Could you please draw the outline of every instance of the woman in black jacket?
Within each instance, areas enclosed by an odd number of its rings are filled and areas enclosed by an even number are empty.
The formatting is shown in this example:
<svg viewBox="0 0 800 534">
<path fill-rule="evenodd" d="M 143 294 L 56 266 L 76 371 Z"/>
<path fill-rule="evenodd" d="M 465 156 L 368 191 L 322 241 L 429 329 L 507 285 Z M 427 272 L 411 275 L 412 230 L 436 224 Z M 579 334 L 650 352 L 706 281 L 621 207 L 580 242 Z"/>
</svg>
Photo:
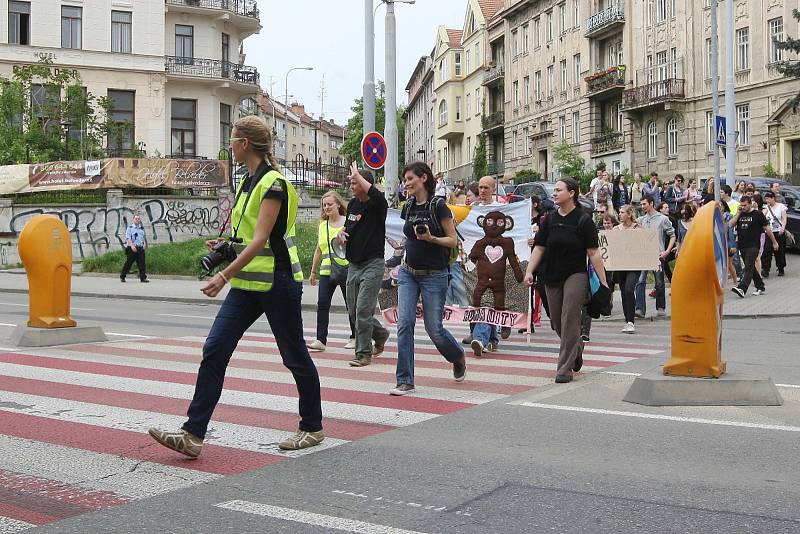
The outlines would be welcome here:
<svg viewBox="0 0 800 534">
<path fill-rule="evenodd" d="M 615 177 L 613 181 L 612 200 L 612 204 L 615 212 L 619 214 L 620 207 L 630 203 L 630 196 L 625 184 L 625 177 L 622 173 Z"/>
</svg>

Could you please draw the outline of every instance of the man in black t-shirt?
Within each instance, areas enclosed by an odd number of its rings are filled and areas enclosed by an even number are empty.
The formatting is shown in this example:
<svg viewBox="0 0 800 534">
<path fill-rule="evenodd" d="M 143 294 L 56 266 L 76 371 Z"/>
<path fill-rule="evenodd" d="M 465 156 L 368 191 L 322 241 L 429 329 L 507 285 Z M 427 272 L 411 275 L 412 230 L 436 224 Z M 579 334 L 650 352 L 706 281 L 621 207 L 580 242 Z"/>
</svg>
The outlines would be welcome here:
<svg viewBox="0 0 800 534">
<path fill-rule="evenodd" d="M 742 196 L 738 212 L 729 222 L 730 226 L 735 228 L 737 233 L 737 242 L 744 264 L 744 273 L 738 286 L 732 287 L 732 291 L 737 294 L 740 298 L 744 298 L 752 279 L 756 288 L 753 295 L 762 295 L 765 291 L 765 286 L 762 277 L 754 265 L 759 255 L 762 234 L 766 233 L 772 243 L 764 246 L 771 246 L 777 251 L 778 244 L 770 228 L 765 215 L 754 206 L 750 196 Z"/>
<path fill-rule="evenodd" d="M 374 185 L 374 175 L 365 169 L 359 172 L 354 163 L 351 168 L 350 182 L 353 197 L 348 204 L 344 228 L 338 235 L 340 240 L 346 244 L 346 258 L 349 262 L 346 288 L 348 312 L 355 327 L 356 339 L 355 357 L 349 364 L 354 367 L 362 367 L 370 364 L 373 356 L 377 356 L 383 352 L 389 333 L 374 316 L 374 312 L 384 272 L 384 258 L 385 224 L 388 206 L 383 194 Z"/>
</svg>

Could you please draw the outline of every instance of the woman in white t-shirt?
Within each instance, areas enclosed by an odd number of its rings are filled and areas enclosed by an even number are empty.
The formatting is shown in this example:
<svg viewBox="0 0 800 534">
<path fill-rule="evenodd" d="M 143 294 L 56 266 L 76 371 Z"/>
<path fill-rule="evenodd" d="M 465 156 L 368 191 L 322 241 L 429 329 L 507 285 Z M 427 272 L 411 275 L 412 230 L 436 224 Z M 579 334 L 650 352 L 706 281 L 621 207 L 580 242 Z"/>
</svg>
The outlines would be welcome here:
<svg viewBox="0 0 800 534">
<path fill-rule="evenodd" d="M 773 251 L 772 247 L 765 246 L 761 257 L 762 263 L 762 277 L 768 277 L 771 269 L 772 259 L 773 253 L 775 257 L 775 265 L 777 270 L 778 276 L 784 276 L 784 270 L 786 266 L 785 249 L 786 251 L 786 234 L 787 214 L 788 208 L 784 204 L 777 202 L 775 194 L 771 191 L 764 193 L 765 205 L 764 203 L 763 212 L 767 219 L 779 245 L 778 250 Z"/>
</svg>

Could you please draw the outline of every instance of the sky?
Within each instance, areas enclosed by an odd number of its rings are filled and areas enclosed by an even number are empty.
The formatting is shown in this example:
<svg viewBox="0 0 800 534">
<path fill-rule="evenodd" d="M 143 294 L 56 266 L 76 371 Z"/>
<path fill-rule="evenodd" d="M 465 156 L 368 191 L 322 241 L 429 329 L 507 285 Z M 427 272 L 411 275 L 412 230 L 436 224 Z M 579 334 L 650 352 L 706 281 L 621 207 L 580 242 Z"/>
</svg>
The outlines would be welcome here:
<svg viewBox="0 0 800 534">
<path fill-rule="evenodd" d="M 288 93 L 305 106 L 306 112 L 316 117 L 323 111 L 320 96 L 320 82 L 325 81 L 324 117 L 345 126 L 355 99 L 362 96 L 364 77 L 364 0 L 258 0 L 262 27 L 261 33 L 244 40 L 245 64 L 257 67 L 260 73 L 262 89 L 275 96 L 284 96 L 285 77 L 289 68 L 312 66 L 314 71 L 294 71 L 289 75 Z M 407 102 L 405 87 L 420 57 L 430 53 L 435 43 L 437 27 L 462 28 L 468 0 L 417 0 L 415 5 L 395 3 L 397 34 L 397 104 Z M 384 80 L 384 27 L 386 7 L 381 6 L 375 18 L 375 80 Z"/>
</svg>

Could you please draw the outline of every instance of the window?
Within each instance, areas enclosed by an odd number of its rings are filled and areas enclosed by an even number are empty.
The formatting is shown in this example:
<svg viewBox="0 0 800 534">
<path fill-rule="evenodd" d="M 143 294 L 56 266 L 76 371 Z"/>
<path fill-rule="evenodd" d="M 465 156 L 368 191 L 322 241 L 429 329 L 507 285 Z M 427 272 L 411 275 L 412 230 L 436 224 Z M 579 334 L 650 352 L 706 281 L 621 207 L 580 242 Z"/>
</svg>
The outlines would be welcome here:
<svg viewBox="0 0 800 534">
<path fill-rule="evenodd" d="M 657 151 L 658 137 L 657 126 L 655 122 L 650 122 L 648 125 L 648 132 L 647 155 L 648 159 L 657 159 Z"/>
<path fill-rule="evenodd" d="M 467 137 L 467 158 L 471 160 L 473 158 L 472 151 L 472 143 L 471 145 L 472 140 L 471 137 Z"/>
<path fill-rule="evenodd" d="M 132 33 L 132 13 L 125 11 L 111 11 L 111 51 L 117 53 L 131 53 Z"/>
<path fill-rule="evenodd" d="M 518 145 L 518 131 L 514 129 L 513 133 L 512 154 L 512 158 L 516 158 L 517 157 Z"/>
<path fill-rule="evenodd" d="M 560 71 L 561 75 L 560 80 L 560 88 L 561 92 L 566 92 L 567 88 L 568 78 L 567 61 L 565 59 L 560 61 Z"/>
<path fill-rule="evenodd" d="M 446 100 L 441 100 L 439 107 L 439 126 L 447 125 L 448 120 L 447 111 L 447 104 Z"/>
<path fill-rule="evenodd" d="M 736 66 L 737 70 L 744 70 L 749 69 L 749 28 L 743 28 L 736 31 L 736 45 L 737 49 L 736 60 Z"/>
<path fill-rule="evenodd" d="M 518 80 L 513 82 L 513 100 L 515 108 L 520 106 L 520 99 L 519 84 Z"/>
<path fill-rule="evenodd" d="M 658 66 L 658 75 L 657 80 L 660 81 L 667 79 L 667 74 L 668 70 L 667 65 L 667 51 L 656 52 L 656 62 Z"/>
<path fill-rule="evenodd" d="M 449 75 L 448 68 L 447 59 L 445 56 L 440 63 L 439 68 L 440 66 L 440 81 L 443 82 L 449 79 Z"/>
<path fill-rule="evenodd" d="M 675 118 L 671 118 L 667 123 L 667 156 L 672 157 L 677 156 L 678 148 L 678 134 L 677 121 Z"/>
<path fill-rule="evenodd" d="M 518 54 L 518 30 L 513 30 L 511 36 L 512 36 L 511 40 L 512 46 L 512 57 L 516 57 Z"/>
<path fill-rule="evenodd" d="M 715 149 L 715 123 L 712 111 L 707 111 L 706 114 L 707 140 L 707 150 L 712 153 Z"/>
<path fill-rule="evenodd" d="M 31 105 L 32 113 L 38 120 L 41 126 L 46 130 L 59 127 L 55 119 L 59 115 L 60 97 L 58 87 L 39 84 L 31 84 Z"/>
<path fill-rule="evenodd" d="M 770 63 L 782 61 L 782 50 L 777 47 L 776 41 L 783 41 L 783 21 L 781 16 L 768 21 L 769 31 L 769 37 L 770 41 L 769 45 L 770 53 Z"/>
<path fill-rule="evenodd" d="M 456 95 L 455 100 L 455 120 L 457 121 L 461 121 L 461 97 Z"/>
<path fill-rule="evenodd" d="M 711 51 L 711 39 L 709 38 L 705 40 L 706 62 L 706 78 L 711 78 L 711 72 L 714 61 Z"/>
<path fill-rule="evenodd" d="M 239 106 L 239 116 L 241 117 L 253 115 L 258 115 L 258 105 L 254 98 L 244 98 L 241 102 Z"/>
<path fill-rule="evenodd" d="M 553 65 L 549 65 L 547 68 L 547 81 L 548 97 L 552 97 L 554 93 L 554 78 Z"/>
<path fill-rule="evenodd" d="M 546 41 L 550 43 L 553 39 L 553 14 L 551 10 L 546 13 Z"/>
<path fill-rule="evenodd" d="M 456 51 L 455 56 L 455 75 L 457 76 L 461 76 L 462 74 L 461 53 Z"/>
<path fill-rule="evenodd" d="M 82 8 L 70 6 L 61 6 L 61 28 L 62 32 L 61 41 L 61 47 L 71 49 L 81 49 L 82 23 Z"/>
<path fill-rule="evenodd" d="M 582 0 L 575 0 L 574 3 L 574 17 L 573 26 L 576 28 L 580 27 L 580 20 L 581 16 L 580 11 L 580 5 Z"/>
<path fill-rule="evenodd" d="M 482 64 L 482 60 L 483 62 L 480 52 L 480 42 L 476 42 L 474 52 L 475 57 L 475 61 L 476 67 L 480 67 Z"/>
<path fill-rule="evenodd" d="M 523 155 L 529 155 L 531 152 L 530 148 L 529 127 L 525 127 L 523 130 Z"/>
<path fill-rule="evenodd" d="M 535 95 L 537 101 L 541 101 L 543 96 L 542 87 L 542 75 L 541 71 L 535 71 Z"/>
<path fill-rule="evenodd" d="M 466 102 L 465 111 L 466 119 L 469 120 L 471 116 L 470 115 L 470 111 L 473 109 L 471 105 L 472 100 L 471 99 L 472 95 L 473 94 L 469 93 L 466 96 Z"/>
<path fill-rule="evenodd" d="M 194 157 L 196 154 L 196 112 L 197 104 L 196 100 L 172 99 L 171 104 L 171 148 L 173 156 L 182 157 Z"/>
<path fill-rule="evenodd" d="M 30 29 L 31 25 L 30 12 L 30 2 L 16 1 L 9 1 L 9 30 L 8 34 L 9 38 L 9 44 L 30 45 Z"/>
<path fill-rule="evenodd" d="M 563 33 L 567 30 L 566 21 L 566 8 L 565 4 L 560 4 L 558 10 L 559 8 L 559 33 Z"/>
<path fill-rule="evenodd" d="M 175 24 L 175 50 L 176 62 L 180 64 L 193 64 L 193 26 L 181 25 Z"/>
<path fill-rule="evenodd" d="M 109 89 L 106 94 L 111 105 L 110 118 L 116 127 L 108 134 L 107 143 L 107 147 L 119 155 L 124 151 L 129 151 L 134 147 L 135 131 L 135 91 L 115 90 Z"/>
<path fill-rule="evenodd" d="M 671 77 L 674 79 L 678 79 L 678 68 L 677 51 L 676 47 L 672 47 L 670 50 Z"/>
<path fill-rule="evenodd" d="M 482 104 L 480 94 L 480 88 L 479 88 L 475 90 L 475 115 L 480 115 L 482 111 Z"/>
<path fill-rule="evenodd" d="M 668 18 L 668 0 L 656 0 L 656 4 L 655 21 L 657 23 L 664 21 Z"/>
<path fill-rule="evenodd" d="M 566 139 L 566 120 L 565 116 L 561 115 L 563 116 L 559 116 L 559 138 L 562 140 Z"/>
<path fill-rule="evenodd" d="M 579 89 L 581 81 L 581 55 L 576 53 L 573 57 L 574 73 L 574 87 Z"/>
<path fill-rule="evenodd" d="M 230 142 L 230 138 L 232 133 L 231 120 L 231 106 L 220 102 L 220 148 L 227 148 Z M 274 128 L 277 125 L 273 125 Z"/>
<path fill-rule="evenodd" d="M 530 88 L 530 78 L 531 77 L 528 76 L 524 77 L 524 101 L 526 104 L 530 102 L 531 97 Z"/>
<path fill-rule="evenodd" d="M 737 122 L 738 134 L 737 141 L 739 146 L 746 146 L 750 145 L 750 129 L 749 125 L 750 121 L 750 113 L 749 104 L 745 104 L 736 106 Z"/>
<path fill-rule="evenodd" d="M 523 49 L 523 53 L 529 53 L 529 27 L 527 23 L 522 26 L 522 37 Z"/>
<path fill-rule="evenodd" d="M 536 17 L 533 22 L 534 22 L 533 27 L 533 44 L 534 48 L 539 48 L 541 44 L 541 22 L 540 17 Z"/>
<path fill-rule="evenodd" d="M 468 75 L 471 71 L 471 52 L 468 48 L 468 50 L 466 50 L 466 72 Z"/>
<path fill-rule="evenodd" d="M 573 112 L 572 117 L 572 139 L 573 143 L 580 143 L 580 112 Z"/>
</svg>

